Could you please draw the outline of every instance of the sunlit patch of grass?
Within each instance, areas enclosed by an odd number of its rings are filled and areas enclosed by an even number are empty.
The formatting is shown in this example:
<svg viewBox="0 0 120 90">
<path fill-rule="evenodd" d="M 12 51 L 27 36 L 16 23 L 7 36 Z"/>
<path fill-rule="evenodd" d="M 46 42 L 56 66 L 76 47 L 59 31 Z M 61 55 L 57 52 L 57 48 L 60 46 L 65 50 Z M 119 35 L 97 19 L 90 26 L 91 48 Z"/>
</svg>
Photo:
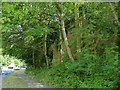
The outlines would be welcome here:
<svg viewBox="0 0 120 90">
<path fill-rule="evenodd" d="M 5 77 L 2 84 L 2 88 L 27 88 L 27 84 L 20 78 L 22 77 L 17 76 L 17 73 L 21 71 L 14 71 L 14 72 L 10 74 Z"/>
</svg>

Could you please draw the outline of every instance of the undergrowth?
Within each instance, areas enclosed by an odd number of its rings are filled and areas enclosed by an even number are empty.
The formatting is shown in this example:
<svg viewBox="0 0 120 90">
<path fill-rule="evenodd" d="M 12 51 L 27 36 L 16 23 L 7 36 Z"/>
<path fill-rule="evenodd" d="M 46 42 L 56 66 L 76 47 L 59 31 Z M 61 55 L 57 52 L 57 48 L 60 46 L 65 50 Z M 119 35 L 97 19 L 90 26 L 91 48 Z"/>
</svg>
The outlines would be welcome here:
<svg viewBox="0 0 120 90">
<path fill-rule="evenodd" d="M 101 56 L 90 53 L 85 49 L 82 50 L 82 53 L 79 53 L 75 56 L 77 56 L 77 60 L 73 62 L 66 60 L 68 61 L 63 60 L 66 62 L 62 62 L 59 64 L 57 64 L 53 66 L 50 68 L 41 68 L 37 69 L 30 67 L 27 68 L 26 73 L 31 76 L 32 76 L 36 79 L 45 84 L 53 87 L 72 88 L 117 88 L 119 81 L 120 81 L 119 76 L 120 75 L 119 71 L 118 58 L 118 54 L 114 52 L 113 51 L 112 49 L 108 48 L 106 48 L 105 51 Z"/>
<path fill-rule="evenodd" d="M 116 56 L 111 56 L 111 59 L 110 57 L 108 61 L 106 56 L 106 60 L 105 58 L 104 63 L 99 60 L 102 58 L 96 57 L 98 56 L 94 57 L 92 55 L 88 54 L 87 56 L 87 53 L 85 57 L 84 55 L 84 58 L 79 57 L 78 60 L 77 60 L 73 62 L 63 62 L 59 64 L 48 69 L 48 68 L 35 69 L 33 68 L 27 68 L 26 73 L 31 76 L 32 76 L 39 81 L 46 85 L 48 85 L 52 87 L 66 88 L 70 87 L 68 88 L 117 88 L 117 85 L 119 80 L 118 71 L 118 67 L 117 60 Z M 111 62 L 111 60 L 114 60 L 114 62 Z M 87 59 L 88 58 L 90 59 Z M 101 62 L 98 62 L 99 61 Z"/>
</svg>

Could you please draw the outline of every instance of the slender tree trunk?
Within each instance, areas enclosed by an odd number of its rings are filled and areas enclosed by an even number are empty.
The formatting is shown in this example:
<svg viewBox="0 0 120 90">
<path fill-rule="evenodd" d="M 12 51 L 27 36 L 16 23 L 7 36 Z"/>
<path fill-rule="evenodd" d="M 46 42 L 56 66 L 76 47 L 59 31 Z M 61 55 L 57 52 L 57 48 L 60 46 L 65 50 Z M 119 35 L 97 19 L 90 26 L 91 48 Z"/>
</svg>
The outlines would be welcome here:
<svg viewBox="0 0 120 90">
<path fill-rule="evenodd" d="M 33 48 L 32 56 L 33 62 L 33 68 L 35 66 L 35 62 L 34 51 L 34 46 Z"/>
<path fill-rule="evenodd" d="M 68 55 L 71 60 L 74 61 L 71 51 L 69 45 L 67 36 L 65 31 L 65 27 L 64 24 L 65 26 L 64 21 L 62 18 L 61 21 L 62 32 L 65 44 Z"/>
<path fill-rule="evenodd" d="M 46 45 L 47 41 L 46 43 L 47 37 L 47 35 L 45 35 L 44 39 L 45 37 L 44 46 L 44 51 L 46 62 L 48 68 L 49 64 L 47 54 L 47 43 Z"/>
<path fill-rule="evenodd" d="M 62 57 L 63 53 L 63 48 L 62 41 L 62 37 L 61 30 L 58 32 L 60 32 L 59 35 L 60 47 L 60 62 L 62 61 L 63 55 Z"/>
<path fill-rule="evenodd" d="M 75 14 L 75 27 L 77 31 L 75 31 L 79 33 L 80 32 L 79 29 L 80 31 L 79 27 L 80 29 L 80 24 L 79 19 L 80 21 L 79 13 L 79 9 L 78 4 L 79 3 L 75 2 L 75 6 L 74 10 Z M 75 51 L 80 52 L 81 52 L 80 41 L 80 37 L 81 35 L 78 36 L 78 34 L 76 40 L 77 38 L 77 45 L 76 46 L 77 50 Z"/>
<path fill-rule="evenodd" d="M 55 5 L 57 9 L 57 10 L 60 15 L 59 17 L 62 31 L 62 33 L 65 44 L 66 49 L 69 57 L 73 62 L 74 60 L 74 59 L 72 55 L 71 50 L 69 46 L 68 40 L 65 29 L 64 19 L 63 14 L 60 8 L 58 3 L 55 3 Z"/>
</svg>

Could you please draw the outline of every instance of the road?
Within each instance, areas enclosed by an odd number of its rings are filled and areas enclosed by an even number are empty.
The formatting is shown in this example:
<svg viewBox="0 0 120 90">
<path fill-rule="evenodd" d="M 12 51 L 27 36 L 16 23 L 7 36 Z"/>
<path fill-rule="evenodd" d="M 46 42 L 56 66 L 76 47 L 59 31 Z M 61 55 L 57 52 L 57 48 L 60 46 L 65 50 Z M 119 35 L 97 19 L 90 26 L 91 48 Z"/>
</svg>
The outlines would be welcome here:
<svg viewBox="0 0 120 90">
<path fill-rule="evenodd" d="M 1 76 L 2 80 L 8 75 L 1 75 L 0 78 Z"/>
<path fill-rule="evenodd" d="M 0 90 L 2 89 L 2 83 L 3 79 L 7 76 L 6 75 L 2 75 L 1 73 L 0 78 Z"/>
<path fill-rule="evenodd" d="M 2 75 L 0 75 L 0 90 L 2 89 Z"/>
<path fill-rule="evenodd" d="M 17 76 L 18 74 L 18 78 L 19 77 L 27 83 L 29 89 L 30 88 L 45 88 L 42 84 L 38 82 L 27 76 L 24 72 L 24 69 L 22 72 L 18 72 Z"/>
<path fill-rule="evenodd" d="M 26 70 L 17 70 L 19 71 L 14 71 L 14 72 L 6 76 L 1 76 L 2 79 L 3 77 L 3 82 L 2 80 L 3 86 L 1 87 L 6 88 L 49 88 L 45 86 L 44 86 L 40 83 L 39 82 L 34 80 L 30 77 L 29 77 L 23 72 Z"/>
</svg>

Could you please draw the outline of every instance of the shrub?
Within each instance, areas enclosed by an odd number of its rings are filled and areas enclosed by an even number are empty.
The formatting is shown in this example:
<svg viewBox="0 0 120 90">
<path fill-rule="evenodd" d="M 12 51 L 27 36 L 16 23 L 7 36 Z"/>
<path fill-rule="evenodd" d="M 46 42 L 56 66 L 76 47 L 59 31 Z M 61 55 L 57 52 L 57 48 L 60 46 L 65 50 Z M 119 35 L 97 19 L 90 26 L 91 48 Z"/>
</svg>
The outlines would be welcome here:
<svg viewBox="0 0 120 90">
<path fill-rule="evenodd" d="M 73 62 L 70 62 L 70 60 L 66 62 L 63 62 L 53 67 L 48 69 L 48 68 L 38 69 L 34 69 L 32 70 L 34 71 L 29 71 L 29 74 L 33 75 L 35 77 L 39 80 L 46 84 L 49 84 L 50 86 L 57 87 L 64 87 L 64 88 L 68 87 L 73 88 L 116 88 L 119 80 L 118 75 L 118 59 L 117 54 L 113 54 L 112 50 L 111 50 L 107 48 L 106 47 L 106 51 L 104 53 L 106 54 L 105 57 L 101 57 L 90 53 L 85 49 L 83 49 L 83 52 L 79 54 L 77 60 Z M 31 72 L 35 73 L 33 74 L 31 74 Z"/>
</svg>

